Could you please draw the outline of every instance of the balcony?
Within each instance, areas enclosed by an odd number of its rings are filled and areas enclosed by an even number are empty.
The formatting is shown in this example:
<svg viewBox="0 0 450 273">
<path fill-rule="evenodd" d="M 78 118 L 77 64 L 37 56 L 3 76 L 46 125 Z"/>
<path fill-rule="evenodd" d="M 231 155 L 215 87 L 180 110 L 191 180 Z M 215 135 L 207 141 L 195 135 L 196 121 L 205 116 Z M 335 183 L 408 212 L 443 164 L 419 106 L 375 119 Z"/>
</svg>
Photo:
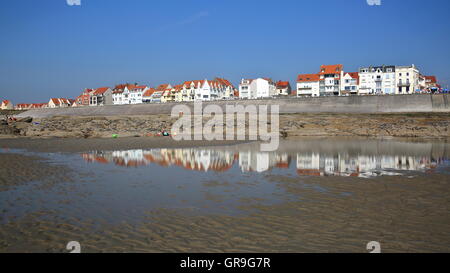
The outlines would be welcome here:
<svg viewBox="0 0 450 273">
<path fill-rule="evenodd" d="M 410 87 L 411 83 L 410 85 L 410 82 L 402 83 L 401 81 L 399 84 L 398 82 L 398 87 Z"/>
</svg>

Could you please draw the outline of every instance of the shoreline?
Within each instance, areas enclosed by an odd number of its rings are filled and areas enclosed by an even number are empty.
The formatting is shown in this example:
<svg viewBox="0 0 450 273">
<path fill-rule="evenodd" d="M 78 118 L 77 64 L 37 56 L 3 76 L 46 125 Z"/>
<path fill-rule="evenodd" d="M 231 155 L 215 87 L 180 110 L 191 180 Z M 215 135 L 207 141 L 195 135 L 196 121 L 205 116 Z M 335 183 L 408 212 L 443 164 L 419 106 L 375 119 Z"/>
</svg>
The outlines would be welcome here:
<svg viewBox="0 0 450 273">
<path fill-rule="evenodd" d="M 169 137 L 126 137 L 114 139 L 110 138 L 39 138 L 18 137 L 14 138 L 0 138 L 0 149 L 7 153 L 11 149 L 15 149 L 24 150 L 32 152 L 43 152 L 56 153 L 60 152 L 67 153 L 72 153 L 94 151 L 135 150 L 134 149 L 171 148 L 223 147 L 226 146 L 238 146 L 244 144 L 260 143 L 257 141 L 239 141 L 235 140 L 231 141 L 176 141 Z M 291 137 L 280 139 L 281 141 L 291 142 L 303 140 L 308 141 L 314 140 L 318 141 L 323 140 L 366 140 L 381 141 L 385 140 L 414 143 L 430 143 L 437 142 L 450 143 L 450 138 L 421 138 L 417 137 L 413 138 L 403 137 L 375 137 L 353 136 L 317 136 L 313 137 Z"/>
</svg>

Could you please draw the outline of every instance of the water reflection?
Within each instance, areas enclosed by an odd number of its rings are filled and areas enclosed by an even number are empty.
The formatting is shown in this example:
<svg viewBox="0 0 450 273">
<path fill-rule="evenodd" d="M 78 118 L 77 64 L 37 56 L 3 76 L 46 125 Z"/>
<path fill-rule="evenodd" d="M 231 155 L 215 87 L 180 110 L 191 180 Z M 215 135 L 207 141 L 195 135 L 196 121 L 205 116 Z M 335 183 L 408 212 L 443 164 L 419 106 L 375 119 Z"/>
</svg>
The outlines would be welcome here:
<svg viewBox="0 0 450 273">
<path fill-rule="evenodd" d="M 141 149 L 122 151 L 98 151 L 81 154 L 85 161 L 107 164 L 111 163 L 125 167 L 135 167 L 156 164 L 164 167 L 175 166 L 194 171 L 215 172 L 225 172 L 229 170 L 236 164 L 243 173 L 254 172 L 262 173 L 275 169 L 282 169 L 295 170 L 296 174 L 303 176 L 340 176 L 371 177 L 383 175 L 399 175 L 403 173 L 398 171 L 420 171 L 429 173 L 434 171 L 439 165 L 448 165 L 447 144 L 414 143 L 375 141 L 350 142 L 344 140 L 335 142 L 328 147 L 315 141 L 291 142 L 282 143 L 279 150 L 275 152 L 259 152 L 256 145 L 248 144 L 229 147 L 201 148 L 153 149 L 145 150 Z"/>
</svg>

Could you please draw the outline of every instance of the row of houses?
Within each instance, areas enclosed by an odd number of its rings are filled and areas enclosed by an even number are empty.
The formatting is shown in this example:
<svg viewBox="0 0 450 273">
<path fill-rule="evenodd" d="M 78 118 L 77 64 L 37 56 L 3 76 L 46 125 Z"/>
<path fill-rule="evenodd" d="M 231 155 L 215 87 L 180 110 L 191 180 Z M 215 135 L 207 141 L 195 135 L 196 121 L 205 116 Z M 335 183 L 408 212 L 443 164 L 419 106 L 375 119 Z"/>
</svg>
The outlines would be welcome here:
<svg viewBox="0 0 450 273">
<path fill-rule="evenodd" d="M 48 103 L 28 104 L 18 104 L 13 108 L 21 110 L 25 109 L 113 105 L 122 105 L 148 103 L 186 102 L 200 101 L 271 98 L 286 96 L 307 97 L 332 96 L 367 95 L 391 95 L 421 93 L 435 93 L 442 89 L 435 76 L 423 76 L 415 65 L 407 66 L 399 66 L 389 65 L 361 67 L 358 72 L 346 72 L 342 64 L 335 65 L 322 65 L 318 73 L 298 75 L 295 90 L 292 90 L 289 81 L 274 81 L 270 78 L 242 79 L 237 89 L 231 82 L 223 78 L 186 81 L 179 85 L 162 84 L 155 88 L 144 85 L 126 83 L 117 85 L 113 88 L 107 87 L 102 87 L 95 89 L 86 89 L 74 100 L 63 98 L 51 98 Z M 1 107 L 7 109 L 13 107 L 8 101 L 3 101 Z"/>
<path fill-rule="evenodd" d="M 438 83 L 435 76 L 424 76 L 414 64 L 410 66 L 400 66 L 388 65 L 363 67 L 357 72 L 345 72 L 342 64 L 336 65 L 322 65 L 318 73 L 312 74 L 299 74 L 297 80 L 296 96 L 301 97 L 336 96 L 361 95 L 385 95 L 423 93 L 433 93 L 438 92 L 441 87 Z"/>
</svg>

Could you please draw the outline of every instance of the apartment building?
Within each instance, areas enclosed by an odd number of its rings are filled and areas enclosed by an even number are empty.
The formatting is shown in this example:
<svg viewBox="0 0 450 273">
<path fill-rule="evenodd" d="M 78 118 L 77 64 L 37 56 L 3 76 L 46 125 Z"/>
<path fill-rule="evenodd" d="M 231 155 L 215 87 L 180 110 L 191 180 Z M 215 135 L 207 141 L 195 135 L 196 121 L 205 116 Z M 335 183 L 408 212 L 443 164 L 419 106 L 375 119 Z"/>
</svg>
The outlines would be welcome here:
<svg viewBox="0 0 450 273">
<path fill-rule="evenodd" d="M 113 104 L 112 91 L 109 87 L 102 87 L 95 90 L 91 93 L 89 101 L 90 101 L 90 106 L 96 106 L 111 105 Z M 75 101 L 78 101 L 78 97 L 77 100 Z"/>
<path fill-rule="evenodd" d="M 386 66 L 375 66 L 363 67 L 359 69 L 359 95 L 366 95 L 375 94 L 379 95 L 384 94 L 395 94 L 396 86 L 396 66 Z"/>
<path fill-rule="evenodd" d="M 320 78 L 319 85 L 319 92 L 321 96 L 336 96 L 340 95 L 340 87 L 341 73 L 343 70 L 343 65 L 339 64 L 335 65 L 323 65 L 320 67 L 319 78 Z"/>
<path fill-rule="evenodd" d="M 419 78 L 420 73 L 416 66 L 414 64 L 410 66 L 397 66 L 395 67 L 396 83 L 397 88 L 395 94 L 412 94 L 416 92 L 420 91 Z"/>
<path fill-rule="evenodd" d="M 277 92 L 275 83 L 269 78 L 258 78 L 256 79 L 242 79 L 239 88 L 239 97 L 246 99 L 269 98 L 275 96 L 276 96 Z"/>
<path fill-rule="evenodd" d="M 297 97 L 316 97 L 320 96 L 320 76 L 317 74 L 300 74 L 297 78 L 297 87 L 296 91 Z"/>
</svg>

